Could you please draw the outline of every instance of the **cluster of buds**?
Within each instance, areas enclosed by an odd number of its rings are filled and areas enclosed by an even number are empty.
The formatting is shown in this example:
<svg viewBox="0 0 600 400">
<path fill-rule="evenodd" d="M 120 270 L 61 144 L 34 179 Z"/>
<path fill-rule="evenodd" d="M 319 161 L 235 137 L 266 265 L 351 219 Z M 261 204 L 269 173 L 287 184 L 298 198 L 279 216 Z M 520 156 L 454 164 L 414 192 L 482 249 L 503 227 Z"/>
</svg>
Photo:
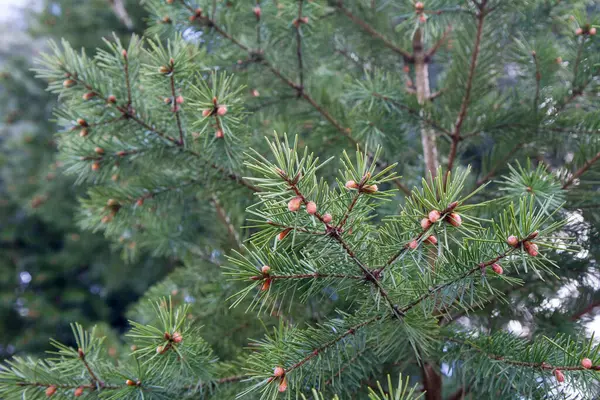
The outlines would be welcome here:
<svg viewBox="0 0 600 400">
<path fill-rule="evenodd" d="M 57 387 L 53 385 L 49 386 L 48 386 L 45 392 L 46 396 L 49 397 L 53 396 L 56 392 L 57 391 Z"/>
<path fill-rule="evenodd" d="M 527 251 L 530 256 L 534 257 L 538 255 L 539 253 L 537 244 L 530 241 L 538 236 L 538 232 L 537 231 L 530 234 L 526 240 L 520 241 L 515 235 L 511 235 L 507 238 L 507 242 L 511 247 L 516 247 L 522 244 L 524 249 Z"/>
<path fill-rule="evenodd" d="M 442 218 L 442 214 L 437 210 L 433 210 L 428 213 L 428 216 L 420 221 L 420 224 L 423 230 L 430 229 L 431 225 L 437 222 Z M 444 215 L 443 220 L 455 227 L 458 227 L 462 225 L 462 218 L 458 213 L 454 212 L 450 212 Z M 458 204 L 457 202 L 454 202 L 446 209 L 451 211 L 455 209 Z"/>
<path fill-rule="evenodd" d="M 189 21 L 192 22 L 193 22 L 197 19 L 201 18 L 202 16 L 203 11 L 201 8 L 197 8 L 194 12 L 194 14 L 189 17 Z"/>
<path fill-rule="evenodd" d="M 587 35 L 585 34 L 592 36 L 596 35 L 597 31 L 598 30 L 594 27 L 592 27 L 588 24 L 587 24 L 584 26 L 576 29 L 575 33 L 579 36 L 580 35 Z"/>
<path fill-rule="evenodd" d="M 419 16 L 419 20 L 422 24 L 423 23 L 427 21 L 427 18 L 424 12 L 424 7 L 425 7 L 423 2 L 418 1 L 418 2 L 415 3 L 415 13 Z"/>
<path fill-rule="evenodd" d="M 121 206 L 117 201 L 113 199 L 109 199 L 107 202 L 106 210 L 107 208 L 109 210 L 109 214 L 105 215 L 101 220 L 102 223 L 107 223 L 111 222 L 121 207 Z"/>
<path fill-rule="evenodd" d="M 378 187 L 376 184 L 368 185 L 364 184 L 370 179 L 371 175 L 368 171 L 363 177 L 359 183 L 355 182 L 354 180 L 350 180 L 345 183 L 345 188 L 352 190 L 356 189 L 360 192 L 372 194 L 378 192 Z"/>
<path fill-rule="evenodd" d="M 167 75 L 173 72 L 175 62 L 173 58 L 171 58 L 168 66 L 164 66 L 164 65 L 159 67 L 158 72 L 164 75 Z"/>
<path fill-rule="evenodd" d="M 138 381 L 134 381 L 130 379 L 127 379 L 125 383 L 126 383 L 127 386 L 141 386 L 141 381 L 137 380 Z"/>
<path fill-rule="evenodd" d="M 83 395 L 84 391 L 84 387 L 80 386 L 81 387 L 76 388 L 74 392 L 74 396 L 77 397 L 79 397 Z"/>
<path fill-rule="evenodd" d="M 278 386 L 278 390 L 281 394 L 287 390 L 287 381 L 285 377 L 285 371 L 282 367 L 278 366 L 276 367 L 275 367 L 273 371 L 273 375 L 274 379 L 280 379 L 280 381 Z"/>
<path fill-rule="evenodd" d="M 272 279 L 269 276 L 270 271 L 270 267 L 266 265 L 261 268 L 261 272 L 263 276 L 264 280 L 263 285 L 262 283 L 261 291 L 267 291 L 270 287 Z"/>
</svg>

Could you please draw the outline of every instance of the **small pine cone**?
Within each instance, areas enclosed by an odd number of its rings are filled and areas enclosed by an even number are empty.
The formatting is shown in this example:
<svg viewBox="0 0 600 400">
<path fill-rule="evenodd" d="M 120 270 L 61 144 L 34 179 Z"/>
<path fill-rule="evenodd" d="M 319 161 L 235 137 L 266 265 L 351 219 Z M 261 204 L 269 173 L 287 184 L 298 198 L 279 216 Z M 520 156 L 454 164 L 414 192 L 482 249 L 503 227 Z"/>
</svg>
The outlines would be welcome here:
<svg viewBox="0 0 600 400">
<path fill-rule="evenodd" d="M 224 116 L 227 112 L 228 110 L 226 106 L 219 106 L 217 109 L 217 114 L 220 116 Z"/>
<path fill-rule="evenodd" d="M 324 223 L 330 223 L 332 220 L 332 215 L 328 213 L 324 214 L 322 218 Z"/>
<path fill-rule="evenodd" d="M 110 95 L 109 97 L 108 95 L 107 101 L 110 103 L 115 104 L 117 101 L 116 96 L 112 95 Z"/>
<path fill-rule="evenodd" d="M 430 235 L 426 240 L 429 244 L 433 245 L 437 245 L 438 241 L 436 237 L 434 235 Z"/>
<path fill-rule="evenodd" d="M 515 247 L 518 245 L 519 241 L 519 240 L 516 236 L 512 235 L 507 238 L 507 242 L 510 246 Z"/>
<path fill-rule="evenodd" d="M 94 171 L 98 171 L 100 168 L 100 163 L 98 162 L 93 162 L 91 166 L 91 169 Z"/>
<path fill-rule="evenodd" d="M 180 95 L 176 97 L 176 103 L 179 104 L 183 104 L 184 102 L 184 97 Z"/>
<path fill-rule="evenodd" d="M 80 386 L 81 387 L 76 388 L 74 392 L 74 396 L 77 397 L 78 397 L 82 396 L 84 392 L 84 388 Z"/>
<path fill-rule="evenodd" d="M 420 224 L 423 230 L 426 230 L 430 228 L 432 224 L 431 221 L 427 218 L 423 218 L 420 222 Z"/>
<path fill-rule="evenodd" d="M 100 147 L 95 147 L 94 152 L 100 155 L 101 155 L 105 153 L 104 149 Z"/>
<path fill-rule="evenodd" d="M 84 94 L 83 94 L 82 98 L 87 101 L 88 100 L 92 99 L 96 94 L 93 92 L 88 92 Z"/>
<path fill-rule="evenodd" d="M 313 215 L 317 212 L 317 206 L 315 202 L 310 201 L 306 206 L 306 210 L 308 214 Z"/>
<path fill-rule="evenodd" d="M 556 369 L 555 371 L 554 369 L 554 375 L 558 382 L 560 383 L 564 382 L 565 378 L 565 377 L 561 370 Z"/>
<path fill-rule="evenodd" d="M 89 129 L 88 128 L 84 128 L 82 129 L 81 129 L 79 133 L 80 137 L 84 137 L 88 136 L 89 132 Z"/>
<path fill-rule="evenodd" d="M 285 377 L 281 380 L 281 381 L 278 386 L 278 391 L 281 393 L 285 392 L 287 389 L 287 381 Z"/>
<path fill-rule="evenodd" d="M 261 291 L 265 291 L 269 290 L 271 283 L 271 279 L 266 279 L 263 283 L 261 287 Z"/>
<path fill-rule="evenodd" d="M 503 274 L 503 268 L 497 263 L 492 264 L 492 269 L 496 274 L 501 275 Z"/>
<path fill-rule="evenodd" d="M 440 212 L 436 210 L 429 211 L 428 218 L 432 223 L 436 223 L 441 217 L 441 216 Z"/>
<path fill-rule="evenodd" d="M 173 333 L 172 338 L 173 342 L 178 343 L 182 342 L 183 338 L 181 334 L 181 333 L 176 331 L 176 332 Z"/>
<path fill-rule="evenodd" d="M 223 138 L 224 136 L 223 130 L 219 129 L 215 132 L 215 137 L 219 139 Z"/>
<path fill-rule="evenodd" d="M 462 222 L 462 220 L 461 216 L 457 213 L 452 213 L 446 218 L 449 223 L 455 227 L 457 227 L 461 226 Z"/>
<path fill-rule="evenodd" d="M 210 109 L 204 109 L 202 112 L 202 116 L 205 117 L 210 116 L 212 112 L 212 110 Z"/>
<path fill-rule="evenodd" d="M 302 200 L 298 197 L 296 197 L 289 201 L 287 206 L 289 211 L 294 212 L 298 211 L 300 208 Z"/>
<path fill-rule="evenodd" d="M 75 85 L 76 83 L 76 81 L 71 79 L 67 79 L 63 81 L 63 87 L 65 88 L 69 88 Z"/>
<path fill-rule="evenodd" d="M 583 368 L 588 369 L 590 369 L 591 368 L 593 364 L 590 358 L 585 358 L 581 360 L 581 364 Z"/>
<path fill-rule="evenodd" d="M 350 180 L 345 183 L 345 187 L 348 189 L 356 189 L 358 188 L 358 184 L 354 181 L 352 180 Z"/>
<path fill-rule="evenodd" d="M 261 271 L 263 275 L 268 275 L 270 271 L 270 267 L 267 265 L 265 265 L 261 267 Z"/>
<path fill-rule="evenodd" d="M 418 247 L 418 241 L 416 240 L 412 240 L 408 245 L 409 248 L 414 250 L 415 249 Z"/>
<path fill-rule="evenodd" d="M 593 36 L 596 35 L 597 31 L 598 30 L 594 27 L 593 27 L 589 29 L 589 35 Z"/>
<path fill-rule="evenodd" d="M 57 391 L 57 387 L 53 385 L 52 385 L 48 387 L 47 388 L 45 392 L 46 396 L 49 397 L 53 396 L 56 392 Z"/>
<path fill-rule="evenodd" d="M 127 379 L 125 383 L 126 383 L 127 386 L 137 386 L 136 382 L 132 381 L 134 380 Z"/>
<path fill-rule="evenodd" d="M 581 28 L 577 28 L 575 32 L 576 35 L 582 35 L 583 31 L 583 29 Z"/>
<path fill-rule="evenodd" d="M 281 377 L 285 374 L 285 370 L 282 367 L 278 366 L 274 368 L 273 372 L 273 376 L 276 377 Z"/>
</svg>

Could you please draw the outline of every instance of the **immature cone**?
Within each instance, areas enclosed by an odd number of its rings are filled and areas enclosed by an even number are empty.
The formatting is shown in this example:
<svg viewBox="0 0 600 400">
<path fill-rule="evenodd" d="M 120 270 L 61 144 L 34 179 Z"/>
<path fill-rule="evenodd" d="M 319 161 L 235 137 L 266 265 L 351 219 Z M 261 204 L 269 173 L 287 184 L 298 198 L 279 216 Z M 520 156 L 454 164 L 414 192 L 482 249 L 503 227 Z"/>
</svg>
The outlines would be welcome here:
<svg viewBox="0 0 600 400">
<path fill-rule="evenodd" d="M 272 279 L 266 279 L 263 283 L 262 288 L 261 286 L 261 291 L 266 291 L 270 288 L 271 280 Z"/>
<path fill-rule="evenodd" d="M 94 162 L 93 164 L 92 162 L 91 169 L 94 171 L 96 171 L 100 169 L 100 163 L 98 162 Z"/>
<path fill-rule="evenodd" d="M 432 225 L 431 221 L 427 218 L 423 218 L 420 222 L 420 224 L 423 230 L 427 230 Z"/>
<path fill-rule="evenodd" d="M 180 95 L 176 97 L 176 103 L 178 104 L 182 104 L 184 103 L 184 99 L 183 96 Z"/>
<path fill-rule="evenodd" d="M 180 343 L 183 339 L 181 333 L 176 331 L 177 332 L 174 332 L 172 336 L 172 340 L 176 343 Z"/>
<path fill-rule="evenodd" d="M 451 213 L 447 218 L 448 222 L 455 227 L 457 227 L 461 226 L 462 222 L 462 219 L 458 213 Z"/>
<path fill-rule="evenodd" d="M 332 220 L 332 215 L 328 213 L 324 214 L 322 218 L 324 223 L 330 223 Z"/>
<path fill-rule="evenodd" d="M 269 274 L 270 270 L 270 267 L 266 265 L 261 268 L 261 270 L 262 274 L 266 274 L 265 275 Z"/>
<path fill-rule="evenodd" d="M 75 397 L 81 397 L 79 396 L 83 395 L 84 389 L 83 387 L 79 387 L 75 389 L 74 394 Z"/>
<path fill-rule="evenodd" d="M 418 247 L 418 242 L 417 240 L 413 240 L 408 244 L 409 248 L 414 250 L 415 249 Z"/>
<path fill-rule="evenodd" d="M 68 88 L 72 87 L 72 85 L 73 87 L 76 83 L 77 82 L 71 79 L 67 79 L 63 81 L 63 87 Z"/>
<path fill-rule="evenodd" d="M 83 128 L 79 133 L 80 137 L 85 137 L 89 134 L 89 130 L 87 128 Z"/>
<path fill-rule="evenodd" d="M 583 358 L 585 359 L 582 359 L 581 364 L 583 368 L 587 369 L 591 368 L 593 364 L 592 363 L 591 359 L 587 358 Z"/>
<path fill-rule="evenodd" d="M 583 33 L 583 29 L 581 28 L 577 28 L 575 32 L 577 36 L 578 35 L 581 35 Z"/>
<path fill-rule="evenodd" d="M 91 99 L 92 98 L 96 95 L 94 92 L 88 92 L 84 94 L 83 95 L 82 97 L 84 101 L 85 99 L 86 101 Z"/>
<path fill-rule="evenodd" d="M 53 385 L 48 387 L 47 388 L 45 392 L 46 396 L 49 397 L 53 396 L 56 392 L 57 391 L 57 387 Z"/>
<path fill-rule="evenodd" d="M 441 216 L 440 212 L 436 210 L 433 210 L 429 212 L 428 216 L 429 220 L 433 223 L 435 223 L 439 220 Z"/>
<path fill-rule="evenodd" d="M 87 121 L 82 118 L 78 118 L 77 120 L 77 124 L 81 126 L 87 127 L 88 125 Z"/>
<path fill-rule="evenodd" d="M 136 386 L 136 384 L 133 380 L 127 379 L 126 381 L 126 385 L 131 386 Z"/>
<path fill-rule="evenodd" d="M 358 184 L 354 181 L 352 180 L 350 180 L 345 183 L 345 187 L 348 189 L 356 189 L 358 188 Z"/>
<path fill-rule="evenodd" d="M 493 265 L 492 263 L 492 269 L 495 273 L 499 275 L 503 274 L 503 269 L 498 263 L 494 263 Z"/>
<path fill-rule="evenodd" d="M 282 393 L 286 391 L 287 389 L 287 381 L 285 377 L 284 377 L 279 384 L 278 389 L 279 392 Z"/>
<path fill-rule="evenodd" d="M 101 155 L 105 153 L 104 149 L 100 147 L 96 147 L 94 150 L 97 154 Z"/>
<path fill-rule="evenodd" d="M 164 346 L 157 346 L 156 351 L 157 354 L 161 354 L 163 353 L 165 349 Z"/>
<path fill-rule="evenodd" d="M 261 16 L 261 8 L 259 6 L 255 6 L 253 9 L 253 12 L 257 19 L 259 19 Z"/>
<path fill-rule="evenodd" d="M 306 206 L 306 210 L 308 214 L 313 215 L 317 212 L 317 206 L 315 202 L 310 201 Z"/>
<path fill-rule="evenodd" d="M 206 109 L 202 111 L 202 116 L 205 117 L 209 116 L 211 114 L 212 110 L 210 109 Z"/>
<path fill-rule="evenodd" d="M 224 116 L 227 112 L 228 110 L 226 106 L 219 106 L 217 109 L 217 114 L 220 116 Z"/>
<path fill-rule="evenodd" d="M 433 234 L 426 239 L 426 241 L 432 245 L 437 245 L 438 241 L 436 237 Z"/>
<path fill-rule="evenodd" d="M 564 382 L 565 378 L 564 374 L 560 370 L 556 369 L 558 370 L 554 370 L 554 375 L 558 382 L 560 383 Z"/>
<path fill-rule="evenodd" d="M 275 377 L 282 377 L 284 375 L 285 371 L 282 367 L 278 366 L 274 368 L 273 375 Z"/>
<path fill-rule="evenodd" d="M 108 96 L 107 100 L 108 102 L 113 104 L 116 103 L 117 99 L 116 101 L 116 96 L 112 95 Z"/>
<path fill-rule="evenodd" d="M 594 27 L 593 27 L 589 29 L 589 34 L 593 36 L 596 35 L 597 31 L 598 30 Z"/>
<path fill-rule="evenodd" d="M 518 245 L 519 241 L 517 237 L 513 235 L 512 235 L 507 238 L 507 242 L 510 246 L 515 247 Z"/>
<path fill-rule="evenodd" d="M 288 202 L 288 210 L 292 212 L 295 212 L 299 210 L 301 205 L 301 200 L 299 197 L 295 197 L 297 198 L 294 198 Z"/>
<path fill-rule="evenodd" d="M 224 136 L 223 130 L 219 129 L 215 132 L 215 137 L 219 139 L 223 138 Z"/>
</svg>

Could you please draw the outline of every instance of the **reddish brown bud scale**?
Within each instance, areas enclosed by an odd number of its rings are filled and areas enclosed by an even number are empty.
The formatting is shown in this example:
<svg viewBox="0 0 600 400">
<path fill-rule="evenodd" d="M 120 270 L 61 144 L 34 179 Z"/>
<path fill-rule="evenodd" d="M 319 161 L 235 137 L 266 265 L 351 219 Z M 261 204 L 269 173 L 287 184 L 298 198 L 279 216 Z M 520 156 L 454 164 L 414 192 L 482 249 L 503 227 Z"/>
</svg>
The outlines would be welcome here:
<svg viewBox="0 0 600 400">
<path fill-rule="evenodd" d="M 181 333 L 176 331 L 176 332 L 173 333 L 172 338 L 173 342 L 178 343 L 182 342 L 183 338 L 181 334 Z"/>
<path fill-rule="evenodd" d="M 159 70 L 158 68 L 159 73 L 163 74 L 167 74 L 171 71 L 170 70 L 169 68 L 165 66 L 161 66 L 160 68 L 159 66 Z"/>
<path fill-rule="evenodd" d="M 590 358 L 585 358 L 581 360 L 581 364 L 583 368 L 588 369 L 590 369 L 591 368 L 593 364 Z"/>
<path fill-rule="evenodd" d="M 86 127 L 88 126 L 88 124 L 86 120 L 82 118 L 78 118 L 76 122 L 77 122 L 77 124 L 81 126 Z"/>
<path fill-rule="evenodd" d="M 429 244 L 433 245 L 437 245 L 438 241 L 436 237 L 434 235 L 430 235 L 426 240 Z"/>
<path fill-rule="evenodd" d="M 560 383 L 564 382 L 565 378 L 565 377 L 561 370 L 556 369 L 555 371 L 554 369 L 554 375 L 557 381 Z"/>
<path fill-rule="evenodd" d="M 447 217 L 447 221 L 452 225 L 455 227 L 457 227 L 461 226 L 462 222 L 462 220 L 461 216 L 457 213 L 452 213 Z"/>
<path fill-rule="evenodd" d="M 287 386 L 288 387 L 286 378 L 284 377 L 281 381 L 278 386 L 278 391 L 281 393 L 285 392 L 287 390 Z"/>
<path fill-rule="evenodd" d="M 83 95 L 82 97 L 84 101 L 85 99 L 86 101 L 91 99 L 91 98 L 95 97 L 96 94 L 93 92 L 88 92 L 84 94 Z"/>
<path fill-rule="evenodd" d="M 100 147 L 95 147 L 94 152 L 100 155 L 101 155 L 105 153 L 104 149 Z"/>
<path fill-rule="evenodd" d="M 418 247 L 418 241 L 416 240 L 412 240 L 408 245 L 409 248 L 414 250 L 415 249 Z"/>
<path fill-rule="evenodd" d="M 77 397 L 78 397 L 82 396 L 84 392 L 84 388 L 80 386 L 81 387 L 76 388 L 74 392 L 74 396 Z"/>
<path fill-rule="evenodd" d="M 53 396 L 56 392 L 57 391 L 57 387 L 53 385 L 52 385 L 46 388 L 45 394 L 48 398 L 49 397 Z"/>
<path fill-rule="evenodd" d="M 308 214 L 313 215 L 317 212 L 317 206 L 315 202 L 310 201 L 306 206 L 306 210 Z"/>
<path fill-rule="evenodd" d="M 532 239 L 536 238 L 539 234 L 539 232 L 538 231 L 534 231 L 533 233 L 528 236 L 528 239 Z"/>
<path fill-rule="evenodd" d="M 512 235 L 507 238 L 507 242 L 510 246 L 515 247 L 518 245 L 519 241 L 519 240 L 516 236 Z"/>
<path fill-rule="evenodd" d="M 368 193 L 374 193 L 378 192 L 378 186 L 374 184 L 375 185 L 367 185 L 362 188 L 362 191 Z"/>
<path fill-rule="evenodd" d="M 163 354 L 165 350 L 165 347 L 163 346 L 157 346 L 156 351 L 157 354 Z"/>
<path fill-rule="evenodd" d="M 493 263 L 491 267 L 494 272 L 499 275 L 502 275 L 503 273 L 503 268 L 497 263 Z"/>
<path fill-rule="evenodd" d="M 127 379 L 125 383 L 126 383 L 127 386 L 137 386 L 136 382 L 132 381 L 134 380 Z"/>
<path fill-rule="evenodd" d="M 453 201 L 455 202 L 450 203 L 447 208 L 447 211 L 451 211 L 455 209 L 459 204 L 457 201 Z"/>
<path fill-rule="evenodd" d="M 93 162 L 91 166 L 91 169 L 94 171 L 98 171 L 100 168 L 100 163 L 98 162 Z"/>
<path fill-rule="evenodd" d="M 228 111 L 227 107 L 225 106 L 219 106 L 217 109 L 217 115 L 222 116 L 224 116 Z"/>
<path fill-rule="evenodd" d="M 431 222 L 428 218 L 423 218 L 420 222 L 420 224 L 423 230 L 426 230 L 430 228 L 432 223 Z"/>
<path fill-rule="evenodd" d="M 301 198 L 297 197 L 289 201 L 287 206 L 289 211 L 291 212 L 295 212 L 299 210 L 302 202 Z"/>
<path fill-rule="evenodd" d="M 110 103 L 115 104 L 117 100 L 116 97 L 117 96 L 111 95 L 109 97 L 108 95 L 107 101 Z"/>
<path fill-rule="evenodd" d="M 332 220 L 332 215 L 328 213 L 324 214 L 322 218 L 324 223 L 330 223 Z"/>
<path fill-rule="evenodd" d="M 354 181 L 352 180 L 350 180 L 345 183 L 345 187 L 348 189 L 356 189 L 358 188 L 358 184 Z"/>
<path fill-rule="evenodd" d="M 278 378 L 283 376 L 285 374 L 285 370 L 282 367 L 278 366 L 276 367 L 275 367 L 273 372 L 273 376 Z"/>
<path fill-rule="evenodd" d="M 81 129 L 79 133 L 80 137 L 84 137 L 88 136 L 89 132 L 90 131 L 86 128 L 82 128 L 84 129 Z"/>
<path fill-rule="evenodd" d="M 261 291 L 265 291 L 269 290 L 271 283 L 271 279 L 266 279 L 263 283 L 261 287 Z"/>
<path fill-rule="evenodd" d="M 278 240 L 281 241 L 288 235 L 291 230 L 291 228 L 286 228 L 286 229 L 279 233 L 278 236 Z"/>
<path fill-rule="evenodd" d="M 220 129 L 218 129 L 215 133 L 215 137 L 219 139 L 224 138 L 224 134 L 222 130 Z"/>
<path fill-rule="evenodd" d="M 69 88 L 75 85 L 76 83 L 76 81 L 71 79 L 67 79 L 63 81 L 63 87 L 65 88 Z"/>
<path fill-rule="evenodd" d="M 535 257 L 539 254 L 538 250 L 538 246 L 536 244 L 529 242 L 525 242 L 524 245 L 527 251 L 530 256 Z"/>
<path fill-rule="evenodd" d="M 429 211 L 428 218 L 432 223 L 436 223 L 441 217 L 441 216 L 440 212 L 436 210 Z"/>
</svg>

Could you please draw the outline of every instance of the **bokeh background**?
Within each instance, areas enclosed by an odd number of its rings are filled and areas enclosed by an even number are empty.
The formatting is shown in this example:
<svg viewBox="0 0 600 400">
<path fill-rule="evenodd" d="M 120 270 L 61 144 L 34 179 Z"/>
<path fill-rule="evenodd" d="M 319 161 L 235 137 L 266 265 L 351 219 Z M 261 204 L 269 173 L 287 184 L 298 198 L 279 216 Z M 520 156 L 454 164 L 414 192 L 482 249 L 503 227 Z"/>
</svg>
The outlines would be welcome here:
<svg viewBox="0 0 600 400">
<path fill-rule="evenodd" d="M 48 40 L 67 39 L 73 46 L 91 51 L 102 44 L 102 38 L 115 32 L 125 44 L 133 33 L 141 34 L 145 29 L 144 10 L 136 0 L 0 0 L 0 360 L 19 354 L 39 354 L 49 349 L 48 338 L 52 337 L 68 344 L 72 339 L 69 323 L 78 321 L 86 327 L 95 324 L 114 341 L 127 326 L 126 311 L 153 283 L 158 281 L 177 266 L 177 260 L 150 257 L 137 249 L 135 243 L 122 238 L 127 246 L 113 246 L 99 234 L 82 230 L 77 226 L 78 198 L 87 189 L 61 173 L 62 166 L 55 159 L 54 126 L 52 110 L 56 100 L 45 91 L 45 83 L 35 78 L 31 70 L 34 58 L 47 47 Z M 558 307 L 576 289 L 567 285 L 545 304 L 549 311 Z M 586 311 L 586 323 L 589 329 L 600 331 L 600 318 Z M 523 332 L 522 323 L 515 321 L 503 321 L 509 329 L 518 333 Z M 580 299 L 591 311 L 600 305 L 593 297 Z M 592 282 L 593 287 L 600 288 L 600 282 Z"/>
</svg>

